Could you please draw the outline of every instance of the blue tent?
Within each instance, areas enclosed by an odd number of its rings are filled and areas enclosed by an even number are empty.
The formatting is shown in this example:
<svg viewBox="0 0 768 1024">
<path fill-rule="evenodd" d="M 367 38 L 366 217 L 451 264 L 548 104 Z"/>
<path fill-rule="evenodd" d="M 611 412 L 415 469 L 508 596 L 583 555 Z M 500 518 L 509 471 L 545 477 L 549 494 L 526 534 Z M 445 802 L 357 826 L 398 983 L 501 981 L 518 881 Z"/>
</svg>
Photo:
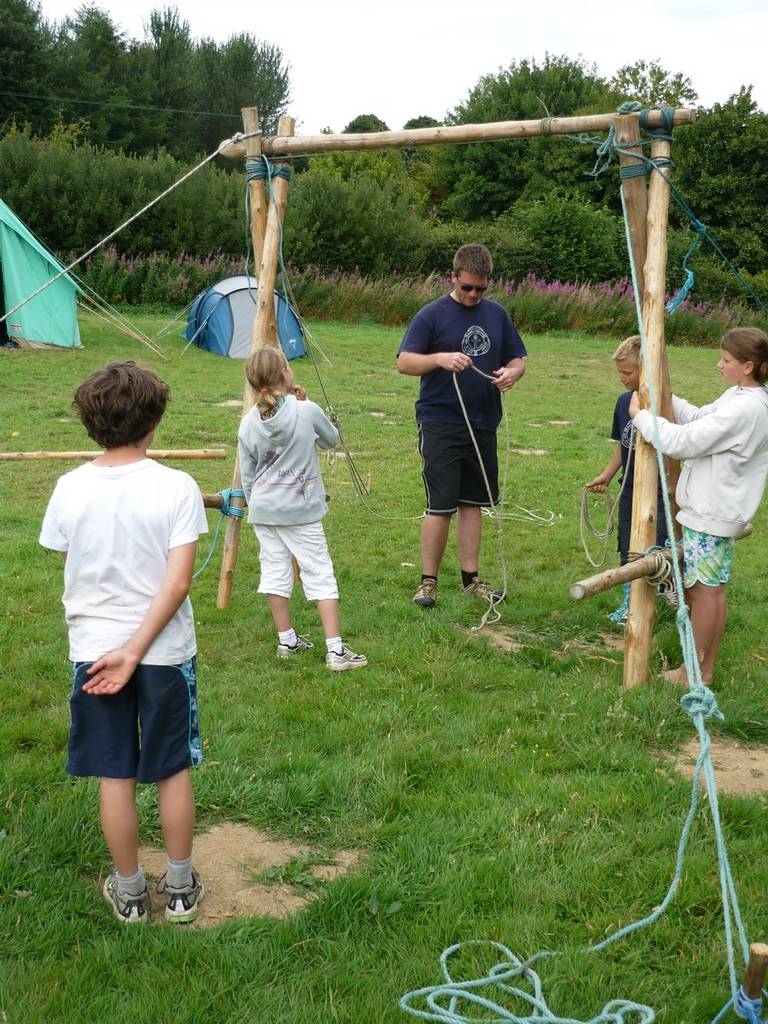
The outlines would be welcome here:
<svg viewBox="0 0 768 1024">
<path fill-rule="evenodd" d="M 235 358 L 248 358 L 251 350 L 251 337 L 255 311 L 258 283 L 255 278 L 242 275 L 226 279 L 210 287 L 195 299 L 189 309 L 187 326 L 182 336 L 191 344 L 219 355 Z M 280 343 L 287 360 L 305 355 L 303 332 L 296 313 L 282 295 L 275 291 L 275 316 Z"/>
</svg>

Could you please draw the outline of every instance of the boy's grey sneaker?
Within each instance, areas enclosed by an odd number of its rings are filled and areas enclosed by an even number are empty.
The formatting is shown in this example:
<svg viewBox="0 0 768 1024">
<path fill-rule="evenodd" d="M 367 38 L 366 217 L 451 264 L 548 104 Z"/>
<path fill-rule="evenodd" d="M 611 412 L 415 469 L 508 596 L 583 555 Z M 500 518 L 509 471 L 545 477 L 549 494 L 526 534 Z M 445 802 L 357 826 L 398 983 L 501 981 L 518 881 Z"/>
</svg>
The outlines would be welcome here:
<svg viewBox="0 0 768 1024">
<path fill-rule="evenodd" d="M 305 650 L 313 649 L 314 645 L 305 637 L 297 636 L 297 642 L 294 646 L 278 643 L 277 648 L 277 656 L 281 658 L 289 658 Z"/>
<path fill-rule="evenodd" d="M 414 604 L 423 607 L 434 607 L 436 603 L 437 589 L 437 581 L 433 579 L 426 579 L 421 582 L 414 595 L 412 600 Z"/>
<path fill-rule="evenodd" d="M 486 581 L 476 576 L 471 583 L 461 588 L 461 593 L 464 594 L 474 596 L 481 600 L 490 602 L 499 603 L 505 600 L 505 595 L 503 591 L 496 590 Z"/>
<path fill-rule="evenodd" d="M 338 654 L 334 652 L 328 652 L 326 655 L 326 664 L 328 668 L 334 671 L 343 671 L 367 666 L 367 657 L 355 653 L 348 647 L 343 644 L 342 654 Z"/>
<path fill-rule="evenodd" d="M 148 924 L 151 920 L 151 903 L 149 893 L 145 885 L 143 892 L 136 894 L 121 894 L 118 890 L 117 873 L 113 870 L 108 874 L 103 887 L 103 895 L 106 901 L 112 908 L 115 918 L 123 924 Z"/>
<path fill-rule="evenodd" d="M 166 894 L 166 905 L 164 914 L 165 920 L 174 923 L 188 923 L 193 921 L 198 917 L 199 905 L 205 894 L 204 886 L 198 874 L 192 869 L 192 885 L 179 889 L 171 887 L 167 884 L 165 875 L 158 881 L 157 892 Z"/>
</svg>

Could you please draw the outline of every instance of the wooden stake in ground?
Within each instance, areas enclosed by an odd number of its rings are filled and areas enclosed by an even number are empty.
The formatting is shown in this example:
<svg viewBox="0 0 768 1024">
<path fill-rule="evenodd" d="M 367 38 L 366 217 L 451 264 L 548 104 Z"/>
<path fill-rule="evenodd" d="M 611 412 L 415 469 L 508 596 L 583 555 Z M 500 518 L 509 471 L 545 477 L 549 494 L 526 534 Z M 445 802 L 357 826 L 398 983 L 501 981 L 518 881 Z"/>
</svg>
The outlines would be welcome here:
<svg viewBox="0 0 768 1024">
<path fill-rule="evenodd" d="M 649 183 L 647 231 L 647 252 L 644 274 L 645 287 L 642 306 L 643 320 L 648 347 L 649 365 L 642 368 L 640 394 L 641 405 L 648 407 L 648 382 L 651 382 L 661 408 L 669 406 L 669 383 L 664 346 L 665 290 L 669 188 L 666 178 L 670 169 L 667 165 L 661 173 L 652 171 Z M 631 585 L 625 640 L 623 687 L 628 688 L 648 682 L 656 602 L 656 592 L 642 580 L 635 580 Z M 658 466 L 655 448 L 638 436 L 636 440 L 633 497 L 633 508 L 630 550 L 639 554 L 655 544 L 657 523 Z M 665 140 L 654 140 L 652 152 L 653 161 L 670 158 L 670 143 Z"/>
<path fill-rule="evenodd" d="M 762 997 L 762 991 L 765 985 L 766 972 L 768 968 L 768 945 L 761 943 L 752 943 L 749 948 L 749 959 L 742 985 L 742 989 L 749 999 L 755 1000 Z"/>
<path fill-rule="evenodd" d="M 289 183 L 286 177 L 274 176 L 268 186 L 263 178 L 253 184 L 262 185 L 263 193 L 256 192 L 256 203 L 251 206 L 254 260 L 259 265 L 257 299 L 251 347 L 252 353 L 261 345 L 279 345 L 274 316 L 274 292 L 282 239 L 282 225 Z M 229 605 L 239 546 L 241 518 L 229 516 L 224 543 L 216 607 L 223 609 Z M 295 122 L 292 117 L 281 117 L 277 128 L 281 135 L 293 135 Z M 254 401 L 252 390 L 246 381 L 243 404 L 243 416 L 249 411 Z M 239 464 L 236 460 L 232 487 L 241 487 Z M 256 158 L 256 149 L 260 153 L 260 137 L 255 137 L 249 158 Z M 251 112 L 243 111 L 247 132 L 255 129 L 247 127 L 246 116 L 251 121 Z M 234 499 L 233 504 L 244 505 L 243 499 Z M 271 198 L 267 200 L 267 189 L 271 189 Z M 253 119 L 258 126 L 258 121 L 253 110 Z M 275 171 L 285 164 L 275 164 Z M 258 224 L 252 223 L 256 217 Z"/>
</svg>

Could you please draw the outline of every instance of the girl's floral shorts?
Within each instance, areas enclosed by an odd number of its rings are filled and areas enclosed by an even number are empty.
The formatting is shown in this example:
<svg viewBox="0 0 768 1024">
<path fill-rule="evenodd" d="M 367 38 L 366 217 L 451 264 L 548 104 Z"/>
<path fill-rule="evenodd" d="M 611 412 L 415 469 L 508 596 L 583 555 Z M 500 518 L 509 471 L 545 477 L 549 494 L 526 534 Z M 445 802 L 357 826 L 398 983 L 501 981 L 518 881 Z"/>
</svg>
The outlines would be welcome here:
<svg viewBox="0 0 768 1024">
<path fill-rule="evenodd" d="M 686 589 L 698 582 L 708 586 L 716 586 L 727 583 L 730 578 L 735 542 L 735 538 L 718 536 L 697 531 L 683 526 L 683 556 L 684 562 L 683 581 Z"/>
</svg>

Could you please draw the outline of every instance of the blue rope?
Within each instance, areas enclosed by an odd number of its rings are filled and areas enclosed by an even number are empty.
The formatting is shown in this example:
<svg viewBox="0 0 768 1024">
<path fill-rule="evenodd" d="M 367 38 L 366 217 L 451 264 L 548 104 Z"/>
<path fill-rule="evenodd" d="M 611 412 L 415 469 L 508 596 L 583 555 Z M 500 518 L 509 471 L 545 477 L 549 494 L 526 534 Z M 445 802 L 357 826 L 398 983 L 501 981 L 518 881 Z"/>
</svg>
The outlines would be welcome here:
<svg viewBox="0 0 768 1024">
<path fill-rule="evenodd" d="M 539 974 L 531 968 L 537 960 L 558 955 L 545 950 L 526 961 L 522 961 L 504 945 L 494 941 L 474 940 L 449 946 L 441 955 L 439 962 L 445 982 L 411 991 L 400 999 L 400 1008 L 418 1019 L 454 1024 L 557 1024 L 651 1024 L 656 1020 L 654 1011 L 648 1006 L 625 1000 L 612 1000 L 604 1006 L 600 1014 L 586 1022 L 555 1015 L 546 1003 Z M 490 968 L 484 977 L 456 982 L 449 972 L 448 961 L 457 952 L 468 947 L 488 945 L 502 954 L 503 959 Z M 512 999 L 523 1004 L 518 1014 L 494 1000 L 478 993 L 485 988 L 498 989 L 507 1003 Z M 509 984 L 516 979 L 527 980 L 533 991 Z M 461 1012 L 461 1003 L 468 1003 L 472 1012 L 469 1016 Z M 488 1011 L 492 1016 L 478 1015 L 477 1009 Z M 416 1004 L 426 1005 L 426 1009 L 421 1009 Z"/>
<path fill-rule="evenodd" d="M 682 303 L 688 295 L 695 282 L 695 276 L 688 264 L 703 240 L 707 241 L 716 254 L 734 275 L 743 289 L 756 303 L 762 312 L 768 314 L 768 306 L 725 253 L 707 228 L 696 216 L 680 190 L 663 171 L 672 164 L 668 158 L 652 159 L 636 149 L 638 145 L 646 145 L 654 139 L 671 139 L 672 120 L 675 108 L 661 108 L 663 123 L 660 128 L 652 129 L 648 127 L 649 110 L 640 111 L 640 126 L 648 136 L 637 143 L 622 145 L 616 143 L 614 125 L 610 126 L 607 137 L 603 140 L 589 135 L 567 136 L 584 144 L 598 144 L 595 164 L 588 176 L 596 178 L 604 173 L 611 164 L 614 153 L 621 152 L 638 162 L 620 167 L 620 180 L 656 172 L 661 174 L 670 189 L 670 197 L 685 216 L 697 234 L 683 261 L 683 269 L 686 275 L 683 285 L 667 306 L 668 313 L 673 313 Z M 640 108 L 639 104 L 626 103 L 621 105 L 619 113 L 637 112 Z"/>
<path fill-rule="evenodd" d="M 266 180 L 270 182 L 273 177 L 280 177 L 290 180 L 294 171 L 290 165 L 284 164 L 276 167 L 271 163 L 266 155 L 262 154 L 259 158 L 250 158 L 246 160 L 245 168 L 246 174 L 246 181 Z"/>
<path fill-rule="evenodd" d="M 681 601 L 676 616 L 682 654 L 690 689 L 681 700 L 681 705 L 689 716 L 699 736 L 700 752 L 696 762 L 689 809 L 679 842 L 674 876 L 663 902 L 656 911 L 643 920 L 627 926 L 592 948 L 597 951 L 619 938 L 656 920 L 671 902 L 679 886 L 690 829 L 698 806 L 701 776 L 706 779 L 709 804 L 715 833 L 728 967 L 732 1000 L 735 1005 L 739 988 L 736 974 L 734 929 L 740 946 L 744 964 L 748 959 L 748 942 L 742 919 L 722 829 L 715 777 L 710 752 L 710 739 L 704 723 L 711 718 L 722 719 L 714 694 L 703 682 L 691 622 L 685 602 Z M 657 399 L 651 378 L 647 381 L 653 425 L 654 443 L 658 463 L 664 509 L 672 553 L 672 567 L 678 594 L 684 593 L 674 533 L 674 524 L 665 472 L 658 425 Z M 644 365 L 649 366 L 649 352 L 640 305 L 636 270 L 627 220 L 623 187 L 621 193 L 639 331 Z"/>
<path fill-rule="evenodd" d="M 192 577 L 194 582 L 204 571 L 208 565 L 216 549 L 222 523 L 226 517 L 243 518 L 245 514 L 245 508 L 230 504 L 232 498 L 245 499 L 245 491 L 239 488 L 231 488 L 216 492 L 224 499 L 220 510 L 221 514 L 216 526 L 211 547 L 205 560 L 201 566 Z"/>
<path fill-rule="evenodd" d="M 656 1018 L 652 1008 L 628 1001 L 614 1000 L 606 1004 L 600 1015 L 587 1023 L 555 1016 L 546 1004 L 539 975 L 530 968 L 539 958 L 556 955 L 544 950 L 524 963 L 502 944 L 491 942 L 492 946 L 503 953 L 505 960 L 493 967 L 481 978 L 455 983 L 448 970 L 447 961 L 457 950 L 482 943 L 476 940 L 452 945 L 439 958 L 445 982 L 408 992 L 400 1001 L 401 1009 L 415 1017 L 444 1024 L 543 1024 L 630 1024 L 651 1024 Z M 619 929 L 602 941 L 589 947 L 589 952 L 599 952 L 618 940 L 653 923 L 666 911 L 679 889 L 691 830 L 699 807 L 702 774 L 705 780 L 715 835 L 731 997 L 711 1024 L 719 1024 L 731 1009 L 751 1024 L 761 1024 L 762 1000 L 748 1000 L 737 980 L 735 958 L 737 940 L 745 965 L 748 959 L 748 944 L 724 839 L 706 721 L 724 717 L 718 708 L 714 693 L 703 682 L 687 605 L 681 599 L 676 618 L 681 647 L 690 689 L 681 699 L 681 706 L 691 720 L 699 736 L 700 752 L 695 765 L 688 811 L 679 838 L 672 881 L 660 905 L 649 915 Z M 648 387 L 654 430 L 654 445 L 658 461 L 664 510 L 667 524 L 673 574 L 678 595 L 684 592 L 658 427 L 657 401 L 652 382 L 649 378 Z M 648 345 L 642 318 L 636 272 L 626 213 L 626 202 L 622 186 L 621 193 L 639 331 L 644 365 L 649 366 Z M 519 1016 L 492 1000 L 479 995 L 477 991 L 495 985 L 505 994 L 527 1004 L 531 1012 L 526 1016 Z M 511 979 L 523 976 L 533 987 L 533 993 L 507 984 Z M 467 1017 L 458 1011 L 463 1000 L 471 1005 L 473 1014 Z M 493 1016 L 477 1016 L 477 1008 L 489 1011 Z M 418 1002 L 428 1009 L 420 1009 L 413 1004 Z"/>
</svg>

